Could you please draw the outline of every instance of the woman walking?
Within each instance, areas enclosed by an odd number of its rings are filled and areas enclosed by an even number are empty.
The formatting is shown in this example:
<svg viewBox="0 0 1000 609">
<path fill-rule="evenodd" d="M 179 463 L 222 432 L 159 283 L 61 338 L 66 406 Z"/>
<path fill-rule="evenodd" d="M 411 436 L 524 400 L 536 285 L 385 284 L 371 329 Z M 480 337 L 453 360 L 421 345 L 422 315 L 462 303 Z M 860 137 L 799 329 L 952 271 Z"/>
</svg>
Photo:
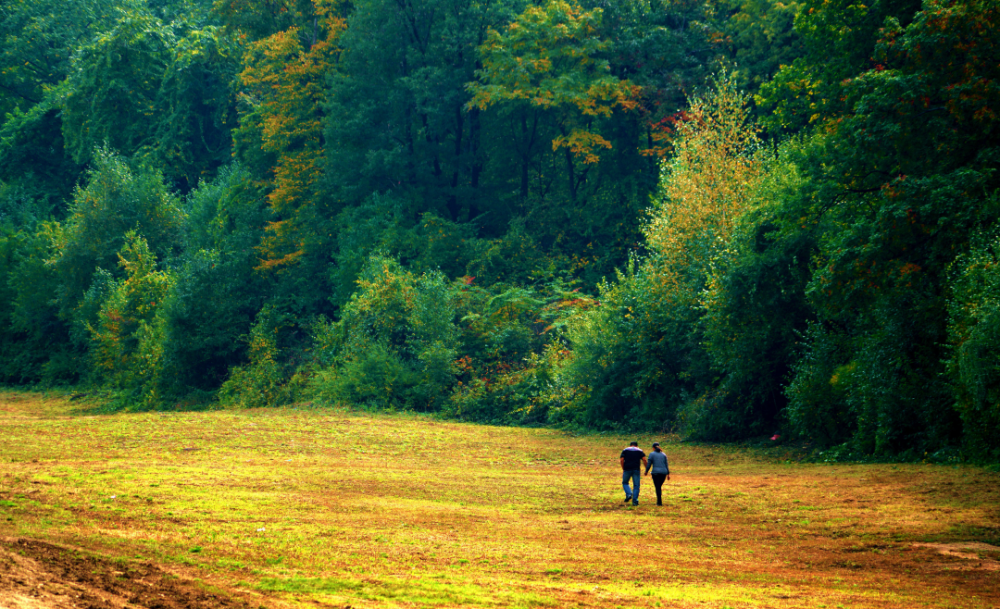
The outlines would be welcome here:
<svg viewBox="0 0 1000 609">
<path fill-rule="evenodd" d="M 665 454 L 661 449 L 659 443 L 653 443 L 653 452 L 648 455 L 645 474 L 649 475 L 651 470 L 656 493 L 657 505 L 663 506 L 662 501 L 661 488 L 664 480 L 670 480 L 668 460 Z"/>
</svg>

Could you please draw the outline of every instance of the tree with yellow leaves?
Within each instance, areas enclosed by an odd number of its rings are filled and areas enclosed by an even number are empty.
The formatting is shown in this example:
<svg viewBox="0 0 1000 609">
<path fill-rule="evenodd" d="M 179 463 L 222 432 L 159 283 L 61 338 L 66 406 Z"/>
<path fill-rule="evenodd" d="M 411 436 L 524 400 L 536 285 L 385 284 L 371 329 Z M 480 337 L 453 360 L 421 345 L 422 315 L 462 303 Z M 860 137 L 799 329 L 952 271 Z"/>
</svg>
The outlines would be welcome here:
<svg viewBox="0 0 1000 609">
<path fill-rule="evenodd" d="M 237 132 L 237 151 L 252 164 L 268 166 L 271 190 L 268 196 L 274 217 L 262 246 L 262 268 L 278 268 L 294 262 L 307 251 L 321 230 L 317 230 L 318 181 L 322 172 L 324 104 L 326 100 L 326 79 L 333 66 L 338 51 L 337 38 L 345 26 L 335 0 L 314 0 L 317 26 L 313 32 L 304 33 L 294 26 L 252 43 L 244 61 L 244 69 L 240 76 L 242 109 L 241 125 Z"/>
<path fill-rule="evenodd" d="M 724 73 L 716 80 L 716 88 L 707 96 L 693 99 L 689 110 L 683 113 L 676 123 L 673 157 L 663 164 L 660 191 L 655 198 L 650 221 L 644 230 L 648 246 L 656 254 L 651 264 L 667 290 L 700 290 L 714 260 L 725 250 L 736 221 L 751 205 L 754 182 L 761 170 L 753 155 L 759 146 L 756 129 L 748 122 L 747 97 L 737 89 L 734 79 Z"/>
<path fill-rule="evenodd" d="M 564 376 L 579 398 L 580 423 L 599 426 L 613 422 L 634 426 L 673 425 L 679 406 L 712 385 L 714 373 L 710 359 L 702 344 L 699 321 L 704 313 L 702 296 L 711 279 L 714 263 L 721 262 L 738 218 L 753 206 L 752 188 L 760 169 L 754 155 L 758 138 L 747 118 L 745 99 L 729 76 L 723 73 L 707 96 L 692 99 L 689 110 L 678 119 L 673 141 L 674 155 L 663 164 L 660 189 L 654 198 L 651 216 L 644 230 L 651 256 L 634 260 L 615 282 L 601 285 L 601 306 L 577 316 L 567 333 L 575 351 Z"/>
<path fill-rule="evenodd" d="M 602 11 L 599 7 L 587 12 L 578 5 L 561 0 L 550 0 L 545 6 L 531 6 L 502 31 L 491 29 L 479 51 L 483 66 L 477 73 L 479 80 L 468 85 L 473 97 L 468 107 L 485 110 L 495 105 L 512 109 L 543 114 L 556 125 L 551 145 L 553 152 L 563 150 L 571 200 L 575 198 L 580 178 L 576 164 L 590 165 L 600 161 L 600 152 L 612 148 L 612 142 L 598 131 L 598 119 L 610 117 L 615 110 L 630 110 L 636 106 L 637 87 L 611 73 L 609 62 L 601 55 L 610 45 L 599 36 Z M 522 196 L 526 196 L 529 154 L 523 158 Z M 530 131 L 523 128 L 523 136 L 530 137 Z M 531 149 L 521 141 L 520 148 Z"/>
</svg>

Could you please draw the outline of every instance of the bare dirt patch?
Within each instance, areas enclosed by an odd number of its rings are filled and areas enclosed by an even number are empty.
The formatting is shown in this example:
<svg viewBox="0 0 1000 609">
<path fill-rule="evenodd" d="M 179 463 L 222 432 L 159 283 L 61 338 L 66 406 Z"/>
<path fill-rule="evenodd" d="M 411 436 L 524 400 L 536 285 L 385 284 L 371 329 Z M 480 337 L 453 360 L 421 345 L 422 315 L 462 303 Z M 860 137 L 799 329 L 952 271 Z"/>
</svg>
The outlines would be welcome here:
<svg viewBox="0 0 1000 609">
<path fill-rule="evenodd" d="M 941 555 L 969 561 L 964 564 L 960 564 L 960 568 L 989 571 L 1000 571 L 1000 547 L 985 543 L 977 542 L 965 542 L 961 543 L 919 543 L 911 544 L 915 547 L 931 549 Z"/>
<path fill-rule="evenodd" d="M 0 606 L 4 609 L 116 609 L 126 607 L 152 609 L 242 609 L 250 606 L 246 600 L 208 589 L 197 582 L 179 578 L 149 563 L 132 564 L 112 561 L 49 543 L 25 539 L 0 539 Z"/>
</svg>

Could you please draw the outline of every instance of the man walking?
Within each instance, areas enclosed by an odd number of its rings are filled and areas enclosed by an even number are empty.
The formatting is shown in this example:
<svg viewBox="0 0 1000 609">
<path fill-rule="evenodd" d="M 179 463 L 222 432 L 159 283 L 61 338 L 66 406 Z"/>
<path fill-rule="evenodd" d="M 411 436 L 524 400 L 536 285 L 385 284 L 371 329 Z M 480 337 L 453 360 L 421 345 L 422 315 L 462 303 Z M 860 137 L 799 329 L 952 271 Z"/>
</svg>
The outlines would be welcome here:
<svg viewBox="0 0 1000 609">
<path fill-rule="evenodd" d="M 632 505 L 637 506 L 640 487 L 641 470 L 641 466 L 645 466 L 647 462 L 645 453 L 638 446 L 638 442 L 633 441 L 621 452 L 620 461 L 623 470 L 622 479 L 622 483 L 625 494 L 625 504 L 632 500 Z M 629 486 L 630 478 L 633 484 L 634 490 Z"/>
</svg>

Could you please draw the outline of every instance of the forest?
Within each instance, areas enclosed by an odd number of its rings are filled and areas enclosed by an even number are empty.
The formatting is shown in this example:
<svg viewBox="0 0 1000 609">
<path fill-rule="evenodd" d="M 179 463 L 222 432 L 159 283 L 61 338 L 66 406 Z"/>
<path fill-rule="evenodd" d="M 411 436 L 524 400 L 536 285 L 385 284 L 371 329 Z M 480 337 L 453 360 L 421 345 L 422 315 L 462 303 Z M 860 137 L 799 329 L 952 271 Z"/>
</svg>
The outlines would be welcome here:
<svg viewBox="0 0 1000 609">
<path fill-rule="evenodd" d="M 779 435 L 831 460 L 885 459 L 996 463 L 1000 451 L 1000 1 L 988 0 L 326 0 L 2 0 L 0 21 L 0 384 L 101 392 L 112 410 L 244 409 L 300 403 L 349 404 L 358 409 L 425 412 L 456 420 L 601 431 L 670 431 L 692 440 L 726 442 Z"/>
</svg>

